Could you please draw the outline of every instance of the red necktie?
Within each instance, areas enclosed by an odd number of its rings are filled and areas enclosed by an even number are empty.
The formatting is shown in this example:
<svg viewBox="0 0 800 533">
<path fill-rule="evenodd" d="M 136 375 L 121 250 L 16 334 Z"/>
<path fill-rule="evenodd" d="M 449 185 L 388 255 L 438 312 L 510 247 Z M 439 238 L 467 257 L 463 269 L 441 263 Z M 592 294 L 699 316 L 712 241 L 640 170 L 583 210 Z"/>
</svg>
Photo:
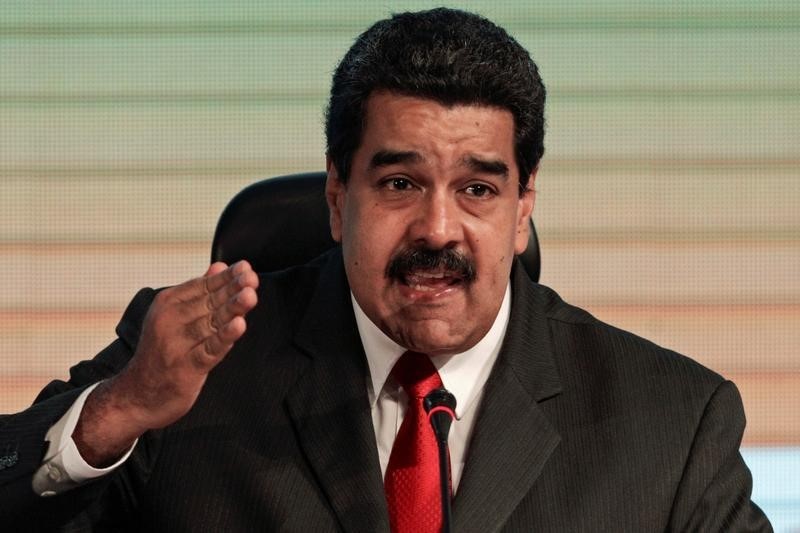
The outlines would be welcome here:
<svg viewBox="0 0 800 533">
<path fill-rule="evenodd" d="M 423 406 L 423 399 L 431 391 L 442 386 L 442 382 L 436 369 L 426 355 L 414 352 L 405 352 L 394 366 L 392 374 L 408 394 L 408 408 L 393 445 L 384 481 L 391 526 L 393 533 L 420 533 L 441 531 L 442 519 L 437 443 Z"/>
</svg>

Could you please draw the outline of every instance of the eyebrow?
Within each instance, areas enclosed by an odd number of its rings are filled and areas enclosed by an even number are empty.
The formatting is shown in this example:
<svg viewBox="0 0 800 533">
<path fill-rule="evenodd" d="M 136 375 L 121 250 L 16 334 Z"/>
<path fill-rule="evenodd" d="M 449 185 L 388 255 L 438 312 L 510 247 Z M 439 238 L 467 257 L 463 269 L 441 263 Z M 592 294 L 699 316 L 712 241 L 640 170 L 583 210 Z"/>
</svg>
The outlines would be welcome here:
<svg viewBox="0 0 800 533">
<path fill-rule="evenodd" d="M 403 163 L 418 163 L 423 161 L 423 157 L 417 152 L 413 151 L 404 151 L 380 150 L 373 155 L 368 166 L 370 170 L 391 165 Z"/>
<path fill-rule="evenodd" d="M 369 170 L 404 163 L 419 163 L 424 161 L 424 157 L 419 153 L 414 151 L 379 150 L 370 158 Z M 473 155 L 467 155 L 462 160 L 462 164 L 474 172 L 499 176 L 505 179 L 509 174 L 509 169 L 507 164 L 501 160 L 492 160 L 482 159 Z"/>
<path fill-rule="evenodd" d="M 507 178 L 509 174 L 509 169 L 507 164 L 501 160 L 487 160 L 472 156 L 466 156 L 462 161 L 463 164 L 475 172 L 499 176 L 503 178 Z"/>
</svg>

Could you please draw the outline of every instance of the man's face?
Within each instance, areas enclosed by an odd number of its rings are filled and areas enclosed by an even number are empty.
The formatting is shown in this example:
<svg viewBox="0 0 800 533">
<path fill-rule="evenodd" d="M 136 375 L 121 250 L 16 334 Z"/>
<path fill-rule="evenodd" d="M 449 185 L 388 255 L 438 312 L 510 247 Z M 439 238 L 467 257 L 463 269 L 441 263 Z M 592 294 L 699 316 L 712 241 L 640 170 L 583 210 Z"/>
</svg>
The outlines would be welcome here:
<svg viewBox="0 0 800 533">
<path fill-rule="evenodd" d="M 403 347 L 432 355 L 458 353 L 475 345 L 489 330 L 501 305 L 515 253 L 524 252 L 528 237 L 528 222 L 535 194 L 530 189 L 521 196 L 514 154 L 514 119 L 509 111 L 486 106 L 468 105 L 443 106 L 435 101 L 378 91 L 369 97 L 362 143 L 353 156 L 349 180 L 343 185 L 329 159 L 326 194 L 331 213 L 332 237 L 342 243 L 346 271 L 351 290 L 364 312 L 385 333 Z"/>
</svg>

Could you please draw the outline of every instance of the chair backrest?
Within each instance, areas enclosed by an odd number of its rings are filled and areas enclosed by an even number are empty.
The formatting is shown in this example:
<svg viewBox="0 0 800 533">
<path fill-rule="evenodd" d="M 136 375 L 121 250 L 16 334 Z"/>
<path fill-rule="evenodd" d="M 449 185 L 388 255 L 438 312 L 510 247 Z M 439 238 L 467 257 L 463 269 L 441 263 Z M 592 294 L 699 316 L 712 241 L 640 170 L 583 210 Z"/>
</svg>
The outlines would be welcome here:
<svg viewBox="0 0 800 533">
<path fill-rule="evenodd" d="M 229 264 L 242 259 L 247 259 L 256 271 L 265 272 L 280 270 L 307 262 L 323 252 L 337 245 L 330 236 L 329 215 L 324 193 L 326 175 L 323 171 L 276 177 L 262 180 L 243 189 L 229 202 L 218 221 L 212 245 L 211 261 L 224 261 Z M 538 281 L 540 270 L 539 245 L 534 227 L 531 220 L 528 247 L 520 257 L 527 272 L 533 281 Z"/>
</svg>

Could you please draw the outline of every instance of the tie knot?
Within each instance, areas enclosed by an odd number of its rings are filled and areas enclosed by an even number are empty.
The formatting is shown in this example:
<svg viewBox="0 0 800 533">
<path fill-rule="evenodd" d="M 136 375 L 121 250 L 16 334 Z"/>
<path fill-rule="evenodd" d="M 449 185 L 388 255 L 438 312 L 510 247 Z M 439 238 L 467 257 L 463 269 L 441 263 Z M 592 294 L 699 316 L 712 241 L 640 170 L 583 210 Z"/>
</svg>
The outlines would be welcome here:
<svg viewBox="0 0 800 533">
<path fill-rule="evenodd" d="M 402 385 L 409 397 L 423 398 L 432 390 L 443 387 L 439 374 L 427 355 L 421 353 L 408 351 L 403 354 L 393 367 L 392 374 L 397 381 Z"/>
</svg>

